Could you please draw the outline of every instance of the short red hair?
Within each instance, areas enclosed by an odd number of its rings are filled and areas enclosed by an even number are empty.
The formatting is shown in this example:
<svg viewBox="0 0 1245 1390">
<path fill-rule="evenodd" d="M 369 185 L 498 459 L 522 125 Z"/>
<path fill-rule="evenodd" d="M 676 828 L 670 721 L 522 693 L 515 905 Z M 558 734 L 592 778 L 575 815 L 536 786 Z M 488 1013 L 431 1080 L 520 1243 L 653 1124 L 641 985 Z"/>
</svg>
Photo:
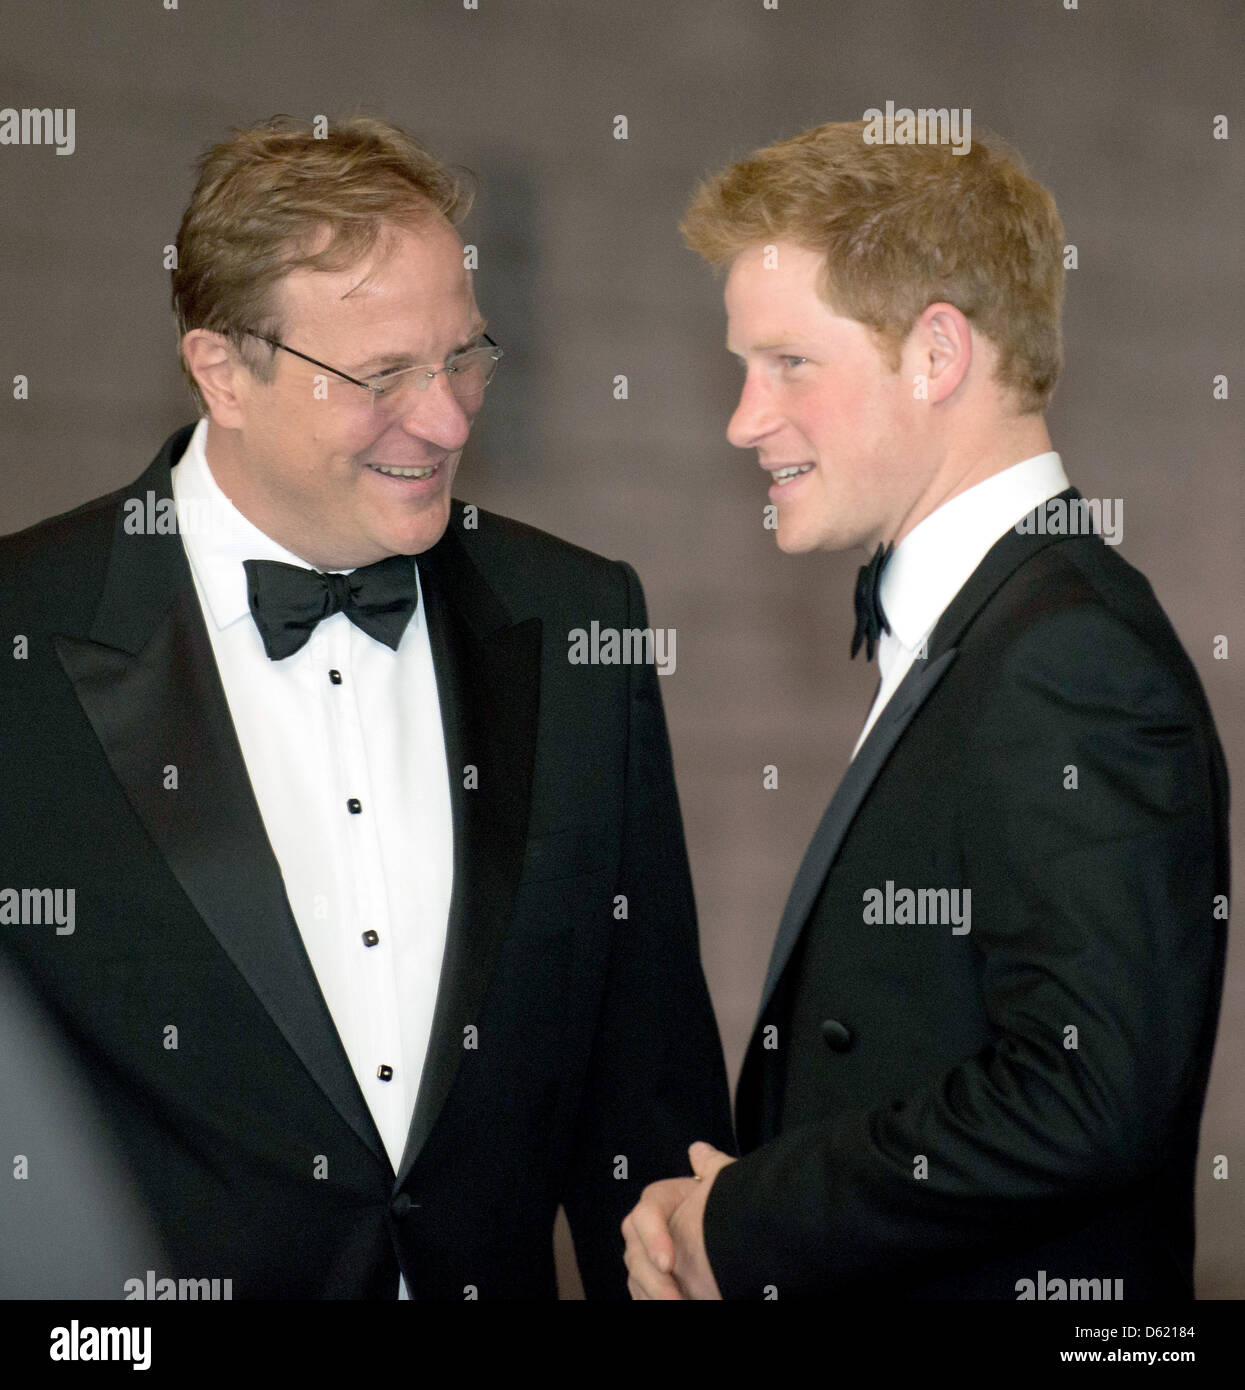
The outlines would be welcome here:
<svg viewBox="0 0 1245 1390">
<path fill-rule="evenodd" d="M 1052 195 L 1029 174 L 1020 155 L 998 137 L 976 138 L 964 154 L 945 144 L 865 144 L 866 121 L 826 124 L 760 150 L 707 179 L 697 189 L 680 228 L 688 245 L 711 264 L 724 268 L 745 248 L 784 239 L 825 256 L 822 297 L 834 312 L 857 320 L 875 330 L 892 369 L 898 370 L 901 345 L 919 316 L 931 302 L 953 303 L 998 350 L 996 380 L 1013 393 L 1022 414 L 1042 412 L 1051 397 L 1062 364 L 1061 313 L 1064 289 L 1064 229 Z"/>
</svg>

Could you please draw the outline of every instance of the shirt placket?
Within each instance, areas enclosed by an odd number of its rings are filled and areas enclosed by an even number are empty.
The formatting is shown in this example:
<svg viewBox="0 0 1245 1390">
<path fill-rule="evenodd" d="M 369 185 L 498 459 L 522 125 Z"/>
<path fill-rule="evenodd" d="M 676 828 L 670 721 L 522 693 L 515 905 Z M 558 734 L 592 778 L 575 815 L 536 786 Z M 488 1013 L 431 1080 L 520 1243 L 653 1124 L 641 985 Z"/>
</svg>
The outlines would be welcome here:
<svg viewBox="0 0 1245 1390">
<path fill-rule="evenodd" d="M 377 808 L 372 789 L 365 731 L 360 711 L 357 683 L 361 664 L 354 655 L 357 641 L 372 641 L 339 615 L 320 624 L 317 635 L 323 642 L 318 661 L 325 698 L 331 751 L 333 818 L 340 827 L 341 871 L 344 891 L 339 958 L 350 981 L 355 1036 L 349 1052 L 360 1084 L 392 1159 L 394 1147 L 402 1142 L 409 1079 L 403 1075 L 401 1036 L 394 977 L 394 943 L 391 938 Z"/>
</svg>

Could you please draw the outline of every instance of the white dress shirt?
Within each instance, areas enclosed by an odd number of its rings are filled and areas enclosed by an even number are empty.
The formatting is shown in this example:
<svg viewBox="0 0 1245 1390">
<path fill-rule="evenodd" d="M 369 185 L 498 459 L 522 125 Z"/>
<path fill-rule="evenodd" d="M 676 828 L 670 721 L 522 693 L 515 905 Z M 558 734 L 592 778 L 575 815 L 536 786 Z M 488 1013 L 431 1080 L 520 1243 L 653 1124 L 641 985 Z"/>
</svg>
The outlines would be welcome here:
<svg viewBox="0 0 1245 1390">
<path fill-rule="evenodd" d="M 1059 453 L 1050 451 L 1032 457 L 989 477 L 949 500 L 924 519 L 896 546 L 881 575 L 878 598 L 892 631 L 880 633 L 877 651 L 881 682 L 863 729 L 851 754 L 854 758 L 892 695 L 901 683 L 938 620 L 993 545 L 1028 512 L 1069 487 Z"/>
<path fill-rule="evenodd" d="M 319 623 L 305 647 L 281 661 L 269 660 L 249 610 L 244 559 L 267 559 L 312 569 L 249 522 L 222 493 L 205 458 L 207 419 L 202 419 L 171 476 L 179 526 L 248 774 L 299 931 L 328 1009 L 395 1171 L 400 1165 L 426 1056 L 445 945 L 452 881 L 452 819 L 440 707 L 422 598 L 395 651 L 367 635 L 339 611 Z M 313 1161 L 312 1136 L 308 1136 L 308 1172 Z M 365 944 L 364 932 L 376 933 L 375 945 Z M 410 1297 L 401 1278 L 399 1297 Z"/>
</svg>

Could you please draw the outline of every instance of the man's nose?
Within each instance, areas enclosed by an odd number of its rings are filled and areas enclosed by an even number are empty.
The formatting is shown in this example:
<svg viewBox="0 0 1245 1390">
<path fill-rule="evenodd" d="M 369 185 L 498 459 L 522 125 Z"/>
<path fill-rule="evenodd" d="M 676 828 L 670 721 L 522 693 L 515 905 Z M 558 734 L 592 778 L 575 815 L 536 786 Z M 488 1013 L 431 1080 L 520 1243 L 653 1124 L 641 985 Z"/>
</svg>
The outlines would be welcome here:
<svg viewBox="0 0 1245 1390">
<path fill-rule="evenodd" d="M 743 384 L 739 402 L 728 424 L 726 434 L 729 442 L 736 447 L 744 449 L 756 447 L 759 442 L 776 428 L 780 421 L 774 409 L 770 395 L 763 384 L 750 376 Z"/>
<path fill-rule="evenodd" d="M 401 424 L 408 432 L 448 450 L 459 449 L 465 445 L 479 402 L 473 401 L 464 403 L 456 397 L 450 387 L 448 374 L 441 372 L 431 379 L 423 391 L 411 391 L 409 402 L 405 403 Z"/>
</svg>

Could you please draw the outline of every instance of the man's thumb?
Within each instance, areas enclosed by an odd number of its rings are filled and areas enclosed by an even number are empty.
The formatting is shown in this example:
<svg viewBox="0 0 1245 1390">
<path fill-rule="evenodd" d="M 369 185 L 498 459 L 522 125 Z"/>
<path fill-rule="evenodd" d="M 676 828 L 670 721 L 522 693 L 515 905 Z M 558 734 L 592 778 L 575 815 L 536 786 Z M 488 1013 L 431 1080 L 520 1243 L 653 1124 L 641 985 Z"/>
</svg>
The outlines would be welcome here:
<svg viewBox="0 0 1245 1390">
<path fill-rule="evenodd" d="M 693 1171 L 698 1178 L 714 1174 L 720 1166 L 719 1160 L 727 1156 L 706 1141 L 696 1141 L 689 1148 L 689 1156 Z"/>
</svg>

